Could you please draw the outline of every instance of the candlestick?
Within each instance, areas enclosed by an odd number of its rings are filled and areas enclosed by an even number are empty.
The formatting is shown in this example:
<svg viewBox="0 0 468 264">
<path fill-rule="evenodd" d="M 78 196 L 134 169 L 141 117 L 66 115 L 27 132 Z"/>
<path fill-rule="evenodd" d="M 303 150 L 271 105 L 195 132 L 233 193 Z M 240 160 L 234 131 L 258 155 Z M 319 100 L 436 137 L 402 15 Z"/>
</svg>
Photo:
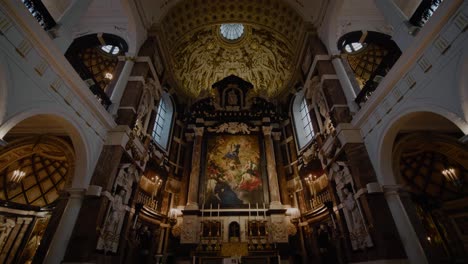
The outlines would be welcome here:
<svg viewBox="0 0 468 264">
<path fill-rule="evenodd" d="M 250 221 L 251 210 L 251 206 L 249 201 L 249 206 L 248 217 L 248 221 Z"/>
<path fill-rule="evenodd" d="M 210 203 L 210 221 L 212 217 L 212 203 Z"/>
</svg>

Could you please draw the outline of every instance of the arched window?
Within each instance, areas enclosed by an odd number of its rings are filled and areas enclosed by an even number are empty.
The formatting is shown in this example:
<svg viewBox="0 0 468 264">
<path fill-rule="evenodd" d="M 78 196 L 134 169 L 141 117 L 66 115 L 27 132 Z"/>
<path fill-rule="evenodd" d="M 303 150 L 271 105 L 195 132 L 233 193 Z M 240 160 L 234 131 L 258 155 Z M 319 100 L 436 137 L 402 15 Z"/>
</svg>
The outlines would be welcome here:
<svg viewBox="0 0 468 264">
<path fill-rule="evenodd" d="M 172 125 L 172 121 L 174 113 L 174 109 L 172 101 L 168 93 L 163 93 L 158 105 L 155 122 L 152 133 L 152 137 L 159 146 L 165 150 L 167 150 L 169 138 L 171 130 Z"/>
<path fill-rule="evenodd" d="M 303 90 L 295 96 L 292 107 L 292 112 L 296 134 L 296 139 L 299 149 L 303 148 L 311 142 L 314 136 L 314 131 L 311 120 L 307 103 Z"/>
</svg>

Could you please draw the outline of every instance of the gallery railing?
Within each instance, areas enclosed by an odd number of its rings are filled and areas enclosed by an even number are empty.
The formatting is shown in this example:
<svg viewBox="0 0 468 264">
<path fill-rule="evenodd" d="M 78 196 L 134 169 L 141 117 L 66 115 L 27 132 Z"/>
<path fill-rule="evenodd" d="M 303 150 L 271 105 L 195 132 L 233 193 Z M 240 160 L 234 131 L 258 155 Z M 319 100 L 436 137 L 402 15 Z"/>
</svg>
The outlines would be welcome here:
<svg viewBox="0 0 468 264">
<path fill-rule="evenodd" d="M 135 198 L 135 203 L 139 203 L 146 207 L 151 209 L 157 212 L 158 210 L 158 201 L 153 197 L 152 197 L 141 190 L 138 190 L 138 191 Z"/>
<path fill-rule="evenodd" d="M 75 70 L 77 72 L 87 85 L 96 98 L 104 107 L 106 110 L 112 103 L 108 96 L 100 86 L 86 66 L 85 66 L 81 60 L 80 62 L 78 58 L 71 59 L 67 57 L 68 60 Z"/>
<path fill-rule="evenodd" d="M 420 27 L 423 27 L 425 23 L 426 23 L 436 10 L 442 2 L 444 0 L 422 0 L 420 4 L 409 21 L 412 25 Z"/>
<path fill-rule="evenodd" d="M 371 76 L 355 99 L 355 101 L 360 107 L 368 100 L 379 84 L 391 69 L 401 55 L 401 51 L 396 48 L 388 52 L 372 75 Z"/>
<path fill-rule="evenodd" d="M 43 1 L 37 0 L 22 0 L 22 1 L 29 11 L 38 22 L 45 31 L 49 30 L 56 26 L 56 22 L 55 21 L 42 2 Z"/>
<path fill-rule="evenodd" d="M 317 194 L 316 196 L 309 200 L 309 206 L 311 211 L 322 208 L 324 207 L 326 202 L 331 201 L 331 196 L 327 189 L 325 189 L 325 190 Z"/>
</svg>

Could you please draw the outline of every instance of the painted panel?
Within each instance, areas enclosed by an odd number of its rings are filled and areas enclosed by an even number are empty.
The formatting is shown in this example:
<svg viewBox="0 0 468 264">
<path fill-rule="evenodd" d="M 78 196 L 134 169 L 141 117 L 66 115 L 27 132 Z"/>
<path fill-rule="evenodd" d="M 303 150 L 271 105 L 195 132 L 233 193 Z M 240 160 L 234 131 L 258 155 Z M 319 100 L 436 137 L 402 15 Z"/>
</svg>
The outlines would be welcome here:
<svg viewBox="0 0 468 264">
<path fill-rule="evenodd" d="M 229 207 L 238 206 L 245 204 L 262 204 L 264 201 L 263 191 L 264 185 L 261 174 L 261 155 L 258 135 L 215 135 L 207 139 L 207 148 L 204 183 L 204 197 L 202 203 L 206 205 L 213 204 L 213 206 Z"/>
</svg>

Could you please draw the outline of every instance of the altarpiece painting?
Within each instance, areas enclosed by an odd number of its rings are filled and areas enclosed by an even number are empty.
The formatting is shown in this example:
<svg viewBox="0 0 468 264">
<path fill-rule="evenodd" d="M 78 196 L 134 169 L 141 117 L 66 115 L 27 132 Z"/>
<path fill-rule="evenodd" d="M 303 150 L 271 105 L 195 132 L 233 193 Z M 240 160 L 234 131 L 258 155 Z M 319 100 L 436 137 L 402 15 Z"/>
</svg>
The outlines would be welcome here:
<svg viewBox="0 0 468 264">
<path fill-rule="evenodd" d="M 250 204 L 260 204 L 264 203 L 264 182 L 262 178 L 260 145 L 258 136 L 254 135 L 227 135 L 219 134 L 208 138 L 206 144 L 206 156 L 204 184 L 204 197 L 201 202 L 206 205 L 212 204 L 215 208 L 219 204 L 222 207 L 232 207 Z"/>
</svg>

